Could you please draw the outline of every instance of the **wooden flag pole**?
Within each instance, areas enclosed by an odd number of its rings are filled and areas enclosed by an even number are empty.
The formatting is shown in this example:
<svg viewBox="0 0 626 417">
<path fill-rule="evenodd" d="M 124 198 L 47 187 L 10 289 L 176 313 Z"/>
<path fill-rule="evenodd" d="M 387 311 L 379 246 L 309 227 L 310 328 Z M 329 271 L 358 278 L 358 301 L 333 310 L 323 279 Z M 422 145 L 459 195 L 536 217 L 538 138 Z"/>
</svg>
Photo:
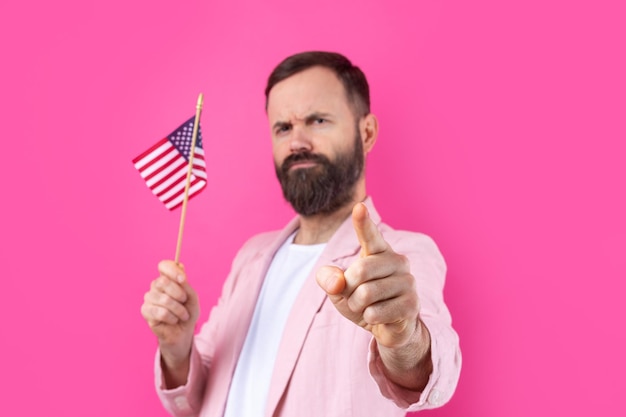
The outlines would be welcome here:
<svg viewBox="0 0 626 417">
<path fill-rule="evenodd" d="M 195 149 L 200 117 L 203 103 L 203 94 L 200 93 L 197 100 L 196 111 L 192 135 L 192 144 L 189 158 L 189 162 L 186 180 L 184 198 L 182 203 L 182 207 L 180 223 L 175 258 L 175 262 L 179 264 L 185 218 L 189 192 Z"/>
</svg>

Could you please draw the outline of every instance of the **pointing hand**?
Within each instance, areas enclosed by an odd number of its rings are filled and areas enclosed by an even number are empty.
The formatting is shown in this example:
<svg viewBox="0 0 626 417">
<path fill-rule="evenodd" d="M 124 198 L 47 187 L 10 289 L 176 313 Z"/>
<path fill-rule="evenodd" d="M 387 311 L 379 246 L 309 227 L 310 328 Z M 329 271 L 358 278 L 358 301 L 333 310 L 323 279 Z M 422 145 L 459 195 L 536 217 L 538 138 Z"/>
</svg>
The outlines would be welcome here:
<svg viewBox="0 0 626 417">
<path fill-rule="evenodd" d="M 341 314 L 353 322 L 372 333 L 380 346 L 388 348 L 401 347 L 408 344 L 418 325 L 419 304 L 414 279 L 410 272 L 408 258 L 393 251 L 369 216 L 366 206 L 360 202 L 353 208 L 352 217 L 353 225 L 361 246 L 360 258 L 344 271 L 335 266 L 324 266 L 318 270 L 316 278 L 318 283 Z"/>
</svg>

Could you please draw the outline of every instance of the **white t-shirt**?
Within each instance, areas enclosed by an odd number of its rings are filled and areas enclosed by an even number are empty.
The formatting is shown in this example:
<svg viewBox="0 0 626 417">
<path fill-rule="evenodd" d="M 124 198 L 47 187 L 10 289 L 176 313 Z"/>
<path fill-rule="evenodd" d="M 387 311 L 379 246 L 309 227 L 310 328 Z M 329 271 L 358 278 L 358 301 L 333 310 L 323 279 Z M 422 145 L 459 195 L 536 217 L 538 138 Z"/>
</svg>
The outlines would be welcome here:
<svg viewBox="0 0 626 417">
<path fill-rule="evenodd" d="M 305 245 L 292 244 L 295 232 L 285 242 L 276 253 L 269 268 L 257 301 L 252 320 L 238 361 L 230 388 L 224 417 L 252 417 L 263 416 L 277 354 L 285 324 L 293 304 L 303 284 L 327 244 Z"/>
</svg>

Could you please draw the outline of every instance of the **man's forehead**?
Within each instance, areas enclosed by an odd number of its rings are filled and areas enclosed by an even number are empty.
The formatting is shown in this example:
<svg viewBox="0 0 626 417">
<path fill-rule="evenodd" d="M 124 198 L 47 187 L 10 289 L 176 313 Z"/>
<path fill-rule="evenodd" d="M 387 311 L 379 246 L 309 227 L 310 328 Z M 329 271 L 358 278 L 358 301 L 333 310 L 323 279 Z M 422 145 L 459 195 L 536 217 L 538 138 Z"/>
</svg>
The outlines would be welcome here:
<svg viewBox="0 0 626 417">
<path fill-rule="evenodd" d="M 332 70 L 321 67 L 314 67 L 296 74 L 276 84 L 269 93 L 268 100 L 268 116 L 272 119 L 289 117 L 290 118 L 304 118 L 313 113 L 331 113 L 347 105 L 347 99 L 343 85 Z"/>
<path fill-rule="evenodd" d="M 295 105 L 284 108 L 271 110 L 271 107 L 268 111 L 268 116 L 271 121 L 288 122 L 299 121 L 301 122 L 313 116 L 332 116 L 337 113 L 332 106 L 316 105 L 304 105 L 300 106 Z"/>
</svg>

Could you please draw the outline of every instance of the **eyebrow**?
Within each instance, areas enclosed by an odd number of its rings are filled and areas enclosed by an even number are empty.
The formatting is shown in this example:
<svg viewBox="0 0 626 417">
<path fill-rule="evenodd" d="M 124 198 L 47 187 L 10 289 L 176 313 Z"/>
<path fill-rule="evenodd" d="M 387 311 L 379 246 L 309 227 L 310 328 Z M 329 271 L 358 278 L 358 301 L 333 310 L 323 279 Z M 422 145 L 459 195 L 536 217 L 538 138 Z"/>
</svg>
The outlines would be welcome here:
<svg viewBox="0 0 626 417">
<path fill-rule="evenodd" d="M 312 122 L 315 120 L 320 118 L 327 119 L 331 118 L 331 114 L 322 112 L 315 112 L 305 118 L 305 120 L 307 124 Z"/>
<path fill-rule="evenodd" d="M 320 112 L 314 112 L 304 118 L 306 124 L 309 124 L 315 120 L 321 118 L 329 119 L 332 115 L 330 113 Z M 282 127 L 288 126 L 292 126 L 291 122 L 282 121 L 278 121 L 273 124 L 272 129 L 275 130 Z"/>
<path fill-rule="evenodd" d="M 288 122 L 277 121 L 279 122 L 274 123 L 272 127 L 273 130 L 275 130 L 284 126 L 288 126 L 292 124 Z"/>
</svg>

